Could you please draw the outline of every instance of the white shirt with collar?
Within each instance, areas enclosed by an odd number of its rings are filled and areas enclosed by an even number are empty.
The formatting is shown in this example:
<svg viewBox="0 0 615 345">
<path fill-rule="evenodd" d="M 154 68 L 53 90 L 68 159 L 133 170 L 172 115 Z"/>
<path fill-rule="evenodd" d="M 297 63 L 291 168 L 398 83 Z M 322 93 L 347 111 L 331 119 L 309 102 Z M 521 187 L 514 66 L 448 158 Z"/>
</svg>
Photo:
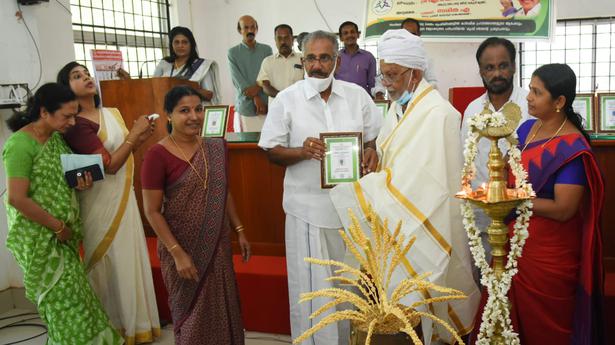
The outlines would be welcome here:
<svg viewBox="0 0 615 345">
<path fill-rule="evenodd" d="M 475 161 L 476 171 L 476 177 L 472 183 L 473 188 L 477 188 L 483 183 L 487 183 L 489 179 L 487 164 L 489 159 L 488 156 L 490 149 L 490 140 L 485 138 L 480 138 L 478 145 L 478 153 Z M 469 122 L 473 116 L 483 111 L 488 103 L 490 111 L 496 111 L 494 107 L 489 101 L 488 93 L 486 92 L 470 103 L 464 113 L 462 124 L 461 135 L 462 147 L 465 147 L 465 142 L 468 136 Z M 513 91 L 507 103 L 510 102 L 517 104 L 521 109 L 522 117 L 518 125 L 533 117 L 528 114 L 528 108 L 527 99 L 528 91 L 517 86 L 513 86 Z M 505 145 L 503 139 L 499 143 L 500 150 L 504 153 Z"/>
<path fill-rule="evenodd" d="M 268 80 L 273 87 L 280 91 L 300 80 L 302 80 L 304 76 L 304 72 L 301 61 L 302 54 L 294 51 L 287 57 L 285 57 L 279 53 L 266 57 L 263 61 L 257 78 L 257 83 L 261 86 L 263 81 Z M 269 104 L 274 100 L 269 97 Z"/>
<path fill-rule="evenodd" d="M 363 142 L 374 140 L 377 136 L 381 126 L 382 116 L 372 100 L 364 89 L 354 84 L 334 79 L 331 94 L 327 102 L 322 99 L 319 93 L 304 80 L 299 81 L 279 93 L 270 106 L 258 145 L 267 150 L 279 145 L 288 148 L 302 147 L 306 137 L 318 137 L 321 132 L 363 132 Z M 340 228 L 342 225 L 330 199 L 328 189 L 321 189 L 320 178 L 320 162 L 316 160 L 305 160 L 285 168 L 283 205 L 285 212 L 315 226 L 326 228 Z"/>
</svg>

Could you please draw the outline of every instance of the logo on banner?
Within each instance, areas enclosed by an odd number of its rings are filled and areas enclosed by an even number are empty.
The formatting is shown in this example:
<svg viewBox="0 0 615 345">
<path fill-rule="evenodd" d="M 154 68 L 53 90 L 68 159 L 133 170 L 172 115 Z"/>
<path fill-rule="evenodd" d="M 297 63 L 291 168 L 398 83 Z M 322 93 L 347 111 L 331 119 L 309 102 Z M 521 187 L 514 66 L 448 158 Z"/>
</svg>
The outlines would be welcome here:
<svg viewBox="0 0 615 345">
<path fill-rule="evenodd" d="M 392 1 L 394 0 L 377 0 L 373 2 L 372 10 L 375 14 L 382 15 L 388 13 L 392 8 Z"/>
</svg>

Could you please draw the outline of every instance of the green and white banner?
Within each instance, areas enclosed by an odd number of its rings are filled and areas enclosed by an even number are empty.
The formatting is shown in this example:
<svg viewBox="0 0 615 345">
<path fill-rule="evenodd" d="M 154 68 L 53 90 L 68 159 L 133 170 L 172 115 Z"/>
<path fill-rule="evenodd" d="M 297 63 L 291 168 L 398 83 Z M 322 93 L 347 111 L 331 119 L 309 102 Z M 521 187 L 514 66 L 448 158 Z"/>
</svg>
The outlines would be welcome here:
<svg viewBox="0 0 615 345">
<path fill-rule="evenodd" d="M 495 36 L 521 40 L 542 39 L 549 39 L 554 28 L 555 19 L 554 0 L 367 0 L 365 38 L 377 38 L 390 29 L 399 29 L 402 21 L 407 18 L 413 18 L 421 22 L 421 36 L 428 38 L 440 38 L 449 40 L 480 39 Z"/>
</svg>

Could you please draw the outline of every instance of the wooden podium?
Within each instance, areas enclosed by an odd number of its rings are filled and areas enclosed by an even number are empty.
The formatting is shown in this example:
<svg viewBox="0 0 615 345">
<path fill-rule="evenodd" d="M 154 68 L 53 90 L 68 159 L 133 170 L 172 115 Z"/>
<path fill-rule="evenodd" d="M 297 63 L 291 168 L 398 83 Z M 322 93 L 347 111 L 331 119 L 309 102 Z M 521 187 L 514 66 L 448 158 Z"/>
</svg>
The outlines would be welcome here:
<svg viewBox="0 0 615 345">
<path fill-rule="evenodd" d="M 163 77 L 160 78 L 100 81 L 102 105 L 106 107 L 117 108 L 121 113 L 127 127 L 130 131 L 135 120 L 140 116 L 156 113 L 161 116 L 157 119 L 155 133 L 134 152 L 135 165 L 134 176 L 134 188 L 144 226 L 148 236 L 153 236 L 154 233 L 144 216 L 142 202 L 140 174 L 143 156 L 149 147 L 159 141 L 168 134 L 167 129 L 167 117 L 164 108 L 164 97 L 171 88 L 178 85 L 186 85 L 198 88 L 198 84 L 192 81 Z"/>
</svg>

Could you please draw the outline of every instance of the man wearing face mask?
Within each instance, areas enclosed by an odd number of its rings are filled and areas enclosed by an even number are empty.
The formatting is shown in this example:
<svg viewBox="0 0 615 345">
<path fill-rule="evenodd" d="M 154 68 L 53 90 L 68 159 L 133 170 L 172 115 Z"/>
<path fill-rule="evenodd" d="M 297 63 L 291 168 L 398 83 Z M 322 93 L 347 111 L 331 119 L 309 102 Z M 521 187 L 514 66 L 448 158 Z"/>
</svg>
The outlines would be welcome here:
<svg viewBox="0 0 615 345">
<path fill-rule="evenodd" d="M 272 50 L 270 46 L 256 42 L 255 38 L 258 31 L 258 25 L 255 19 L 250 16 L 246 15 L 239 18 L 237 25 L 237 30 L 242 36 L 242 42 L 228 50 L 228 59 L 232 80 L 236 90 L 235 109 L 235 122 L 234 126 L 236 132 L 259 132 L 264 122 L 267 111 L 268 96 L 263 92 L 262 88 L 256 81 L 263 60 L 272 54 Z"/>
<path fill-rule="evenodd" d="M 278 51 L 276 54 L 269 56 L 263 60 L 259 74 L 257 78 L 257 82 L 263 89 L 266 94 L 270 96 L 269 102 L 270 104 L 280 91 L 295 83 L 297 81 L 303 79 L 304 72 L 301 62 L 301 53 L 293 51 L 293 32 L 291 27 L 286 24 L 279 24 L 274 30 L 275 40 Z"/>
<path fill-rule="evenodd" d="M 391 289 L 395 288 L 401 280 L 413 276 L 417 273 L 432 272 L 428 279 L 436 284 L 460 290 L 468 297 L 464 300 L 434 304 L 435 315 L 451 324 L 459 334 L 464 335 L 470 333 L 480 298 L 479 291 L 472 277 L 472 266 L 466 233 L 463 227 L 459 203 L 454 197 L 460 186 L 460 173 L 462 166 L 459 141 L 460 115 L 423 77 L 423 71 L 426 65 L 426 56 L 421 39 L 403 29 L 387 31 L 381 38 L 378 46 L 383 84 L 393 101 L 377 140 L 379 164 L 376 171 L 361 178 L 358 184 L 340 184 L 331 191 L 331 199 L 344 225 L 349 226 L 348 208 L 352 210 L 366 227 L 367 212 L 369 203 L 381 219 L 388 219 L 390 226 L 402 222 L 401 231 L 407 240 L 415 235 L 416 241 L 403 262 L 393 275 Z M 451 334 L 439 326 L 432 328 L 432 323 L 423 317 L 422 330 L 427 345 L 434 336 L 447 343 L 454 343 Z M 403 299 L 401 303 L 408 305 L 427 296 L 414 294 Z"/>
<path fill-rule="evenodd" d="M 345 246 L 338 232 L 342 225 L 331 203 L 328 191 L 320 188 L 320 163 L 325 153 L 325 147 L 318 134 L 325 132 L 362 132 L 365 144 L 363 167 L 364 171 L 375 169 L 377 163 L 375 140 L 382 121 L 377 108 L 367 93 L 358 85 L 334 79 L 333 74 L 339 59 L 337 38 L 333 35 L 319 30 L 308 35 L 304 40 L 304 56 L 302 60 L 305 71 L 305 79 L 294 84 L 278 93 L 271 105 L 261 135 L 259 146 L 266 150 L 271 161 L 286 167 L 283 204 L 286 215 L 285 234 L 292 338 L 296 338 L 328 314 L 324 314 L 312 321 L 308 316 L 326 303 L 321 298 L 309 303 L 298 303 L 300 293 L 333 287 L 333 283 L 324 280 L 332 275 L 331 268 L 305 264 L 304 257 L 313 257 L 326 260 L 342 260 L 345 253 Z M 301 344 L 322 345 L 347 344 L 349 331 L 347 321 L 334 325 L 330 325 Z"/>
<path fill-rule="evenodd" d="M 528 91 L 514 85 L 516 49 L 511 41 L 502 38 L 492 37 L 482 42 L 476 53 L 476 59 L 478 64 L 480 76 L 487 91 L 469 104 L 464 113 L 461 132 L 461 144 L 464 145 L 467 139 L 470 119 L 487 108 L 491 111 L 500 110 L 505 104 L 514 103 L 521 109 L 522 118 L 519 122 L 519 126 L 531 117 L 528 113 L 527 95 Z M 487 166 L 491 144 L 490 140 L 482 137 L 477 144 L 478 153 L 475 161 L 476 171 L 476 176 L 472 183 L 472 188 L 477 188 L 490 179 Z M 477 208 L 476 213 L 476 222 L 479 228 L 485 230 L 490 223 L 490 218 Z M 491 256 L 487 232 L 481 233 L 483 245 L 486 250 L 488 261 Z M 505 153 L 505 144 L 501 140 L 500 149 Z"/>
</svg>

